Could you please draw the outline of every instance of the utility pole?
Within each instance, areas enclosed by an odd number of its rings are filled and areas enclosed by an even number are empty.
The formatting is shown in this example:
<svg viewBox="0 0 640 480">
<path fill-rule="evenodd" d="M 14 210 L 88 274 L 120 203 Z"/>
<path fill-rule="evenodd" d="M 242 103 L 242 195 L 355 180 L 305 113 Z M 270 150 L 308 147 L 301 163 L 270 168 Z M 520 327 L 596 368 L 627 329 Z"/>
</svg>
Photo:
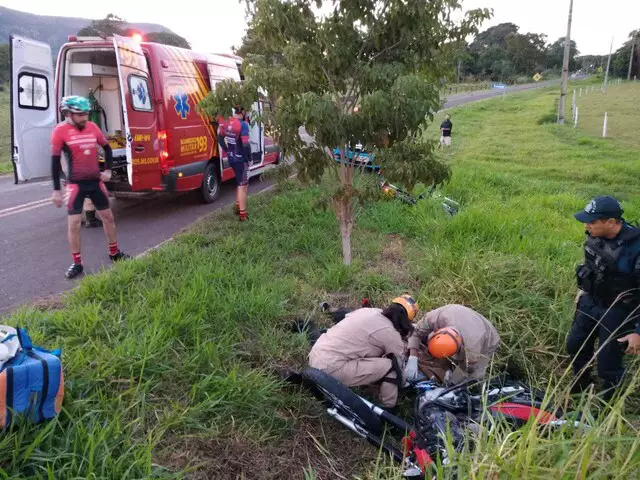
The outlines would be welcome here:
<svg viewBox="0 0 640 480">
<path fill-rule="evenodd" d="M 612 39 L 610 49 L 605 76 L 603 87 L 603 92 L 606 92 L 606 88 L 607 84 L 608 76 L 610 65 L 612 50 L 613 40 L 613 36 Z"/>
<path fill-rule="evenodd" d="M 628 73 L 627 80 L 629 81 L 631 80 L 632 62 L 633 64 L 634 49 L 636 41 L 636 36 L 634 35 L 632 39 L 631 46 L 630 61 L 629 59 Z"/>
<path fill-rule="evenodd" d="M 566 93 L 566 89 L 568 73 L 569 62 L 571 42 L 571 28 L 572 18 L 573 0 L 570 0 L 570 5 L 567 26 L 567 33 L 565 37 L 564 52 L 562 73 L 561 90 L 558 117 L 558 124 L 565 124 Z"/>
<path fill-rule="evenodd" d="M 637 74 L 640 74 L 640 45 L 636 45 L 636 66 L 637 66 L 636 75 L 634 75 L 634 80 L 636 80 L 638 75 Z M 640 37 L 640 33 L 639 31 L 636 37 L 636 43 L 640 43 L 638 41 Z"/>
</svg>

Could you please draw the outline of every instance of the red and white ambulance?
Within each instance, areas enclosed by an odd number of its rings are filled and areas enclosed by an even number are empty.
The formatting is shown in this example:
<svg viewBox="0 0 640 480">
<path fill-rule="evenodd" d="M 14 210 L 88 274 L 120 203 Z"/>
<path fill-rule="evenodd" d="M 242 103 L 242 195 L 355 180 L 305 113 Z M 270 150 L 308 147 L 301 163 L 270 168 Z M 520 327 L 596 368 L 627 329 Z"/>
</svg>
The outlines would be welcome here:
<svg viewBox="0 0 640 480">
<path fill-rule="evenodd" d="M 226 79 L 241 81 L 240 58 L 227 55 L 204 54 L 166 45 L 142 42 L 139 38 L 114 35 L 108 38 L 92 37 L 70 37 L 68 42 L 60 48 L 54 73 L 51 50 L 46 44 L 18 36 L 10 36 L 11 66 L 11 94 L 12 156 L 16 183 L 50 176 L 50 135 L 53 128 L 61 119 L 58 106 L 63 96 L 74 95 L 88 97 L 94 106 L 89 118 L 99 125 L 113 148 L 114 158 L 112 181 L 107 186 L 109 190 L 134 192 L 151 191 L 177 192 L 198 190 L 205 202 L 213 202 L 218 195 L 221 182 L 232 179 L 234 174 L 218 144 L 215 124 L 196 107 L 219 81 Z M 279 150 L 272 140 L 264 135 L 263 125 L 251 125 L 250 135 L 252 156 L 248 176 L 257 176 L 280 159 Z M 269 105 L 257 98 L 251 109 L 259 112 Z"/>
</svg>

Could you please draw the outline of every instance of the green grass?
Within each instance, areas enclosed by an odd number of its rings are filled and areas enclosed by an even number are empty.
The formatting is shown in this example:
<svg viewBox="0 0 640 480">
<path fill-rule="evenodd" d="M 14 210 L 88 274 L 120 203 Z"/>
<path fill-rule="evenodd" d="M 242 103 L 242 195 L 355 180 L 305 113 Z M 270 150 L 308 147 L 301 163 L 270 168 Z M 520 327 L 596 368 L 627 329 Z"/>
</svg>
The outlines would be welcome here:
<svg viewBox="0 0 640 480">
<path fill-rule="evenodd" d="M 390 200 L 373 203 L 362 212 L 353 236 L 354 263 L 349 269 L 341 265 L 339 234 L 332 212 L 312 209 L 320 189 L 293 187 L 250 200 L 251 222 L 239 225 L 228 209 L 205 220 L 173 242 L 139 260 L 118 265 L 109 272 L 84 279 L 58 311 L 21 310 L 3 323 L 27 325 L 39 345 L 62 346 L 67 388 L 61 417 L 43 426 L 16 426 L 0 438 L 0 464 L 4 478 L 349 478 L 398 479 L 398 468 L 331 420 L 314 401 L 280 385 L 275 372 L 281 366 L 303 367 L 308 349 L 305 338 L 286 329 L 290 319 L 317 317 L 315 305 L 327 297 L 336 304 L 355 305 L 360 296 L 369 295 L 380 305 L 406 288 L 416 295 L 424 310 L 447 303 L 466 303 L 484 314 L 497 326 L 503 340 L 497 363 L 515 359 L 538 387 L 562 390 L 567 384 L 564 339 L 571 322 L 575 290 L 573 267 L 580 258 L 584 230 L 571 216 L 595 194 L 610 193 L 620 197 L 630 218 L 640 217 L 637 150 L 538 120 L 554 110 L 555 95 L 550 89 L 479 102 L 453 110 L 454 146 L 444 154 L 453 167 L 453 179 L 442 191 L 462 204 L 458 216 L 448 218 L 434 199 L 412 208 Z M 481 437 L 479 450 L 454 458 L 464 478 L 587 478 L 633 478 L 640 465 L 639 436 L 619 405 L 606 411 L 593 433 L 583 437 L 570 430 L 548 437 L 528 427 L 511 436 L 501 430 Z"/>
<path fill-rule="evenodd" d="M 581 97 L 577 96 L 576 101 L 579 110 L 578 121 L 578 129 L 592 136 L 602 137 L 604 114 L 608 112 L 607 133 L 607 138 L 626 146 L 640 148 L 640 114 L 637 109 L 640 102 L 640 82 L 623 82 L 619 84 L 610 83 L 605 94 L 599 88 L 585 95 L 584 90 Z"/>
<path fill-rule="evenodd" d="M 13 171 L 10 158 L 11 140 L 10 117 L 10 111 L 8 85 L 3 92 L 0 92 L 0 175 L 9 173 Z"/>
</svg>

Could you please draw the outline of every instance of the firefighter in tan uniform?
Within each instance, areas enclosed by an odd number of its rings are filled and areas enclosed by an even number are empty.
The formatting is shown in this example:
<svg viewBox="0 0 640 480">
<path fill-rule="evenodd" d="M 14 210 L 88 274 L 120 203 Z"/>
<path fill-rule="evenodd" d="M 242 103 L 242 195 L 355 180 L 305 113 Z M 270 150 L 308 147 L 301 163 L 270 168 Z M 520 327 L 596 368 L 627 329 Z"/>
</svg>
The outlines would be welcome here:
<svg viewBox="0 0 640 480">
<path fill-rule="evenodd" d="M 399 385 L 405 384 L 402 373 L 406 346 L 404 340 L 412 331 L 412 322 L 418 311 L 418 304 L 408 294 L 394 299 L 386 309 L 368 308 L 361 308 L 347 314 L 344 319 L 321 335 L 309 354 L 309 366 L 325 371 L 348 387 L 380 384 L 379 398 L 383 407 L 392 408 L 396 405 Z"/>
<path fill-rule="evenodd" d="M 455 385 L 469 379 L 479 380 L 484 377 L 492 357 L 499 347 L 500 337 L 493 325 L 482 315 L 467 307 L 452 303 L 428 312 L 414 325 L 414 330 L 408 341 L 409 357 L 404 371 L 407 380 L 418 380 L 421 376 L 420 371 L 430 379 L 434 379 L 445 385 Z"/>
</svg>

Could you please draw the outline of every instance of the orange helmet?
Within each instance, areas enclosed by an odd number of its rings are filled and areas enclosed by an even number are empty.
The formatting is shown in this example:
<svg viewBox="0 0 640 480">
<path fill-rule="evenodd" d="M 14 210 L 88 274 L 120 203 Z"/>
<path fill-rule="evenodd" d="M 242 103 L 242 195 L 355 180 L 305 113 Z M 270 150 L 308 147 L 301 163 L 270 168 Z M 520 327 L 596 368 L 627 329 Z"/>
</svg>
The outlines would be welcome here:
<svg viewBox="0 0 640 480">
<path fill-rule="evenodd" d="M 407 314 L 409 321 L 412 322 L 416 316 L 419 310 L 419 305 L 409 294 L 404 294 L 400 296 L 393 299 L 392 302 L 403 306 Z"/>
<path fill-rule="evenodd" d="M 428 350 L 430 355 L 434 358 L 440 358 L 451 357 L 459 353 L 462 346 L 462 340 L 458 332 L 454 329 L 450 327 L 446 327 L 435 331 L 428 341 Z"/>
</svg>

